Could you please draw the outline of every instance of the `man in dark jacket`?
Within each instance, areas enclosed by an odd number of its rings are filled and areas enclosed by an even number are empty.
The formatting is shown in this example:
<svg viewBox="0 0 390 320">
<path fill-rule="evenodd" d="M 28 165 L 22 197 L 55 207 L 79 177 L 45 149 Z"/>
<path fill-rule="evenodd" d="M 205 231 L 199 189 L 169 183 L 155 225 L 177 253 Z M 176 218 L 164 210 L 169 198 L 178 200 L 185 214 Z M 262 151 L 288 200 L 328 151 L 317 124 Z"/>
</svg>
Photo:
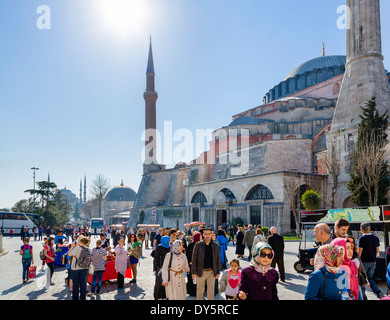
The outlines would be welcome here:
<svg viewBox="0 0 390 320">
<path fill-rule="evenodd" d="M 198 242 L 194 247 L 192 257 L 192 278 L 193 280 L 197 279 L 197 300 L 203 300 L 203 296 L 205 289 L 205 285 L 207 282 L 207 300 L 214 300 L 214 293 L 215 279 L 218 279 L 222 268 L 222 264 L 220 258 L 219 245 L 212 241 L 212 230 L 206 227 L 203 231 L 203 240 Z"/>
<path fill-rule="evenodd" d="M 268 242 L 269 244 L 273 249 L 275 255 L 272 261 L 271 266 L 274 269 L 277 263 L 278 267 L 278 268 L 280 276 L 280 280 L 285 283 L 285 278 L 284 257 L 284 248 L 285 246 L 283 237 L 277 234 L 277 230 L 276 227 L 272 227 L 270 230 L 271 235 L 268 238 Z"/>
<path fill-rule="evenodd" d="M 253 229 L 253 225 L 249 223 L 248 228 L 248 229 L 245 233 L 244 239 L 243 242 L 248 248 L 249 252 L 248 260 L 251 261 L 252 257 L 252 246 L 256 235 L 256 231 Z"/>
</svg>

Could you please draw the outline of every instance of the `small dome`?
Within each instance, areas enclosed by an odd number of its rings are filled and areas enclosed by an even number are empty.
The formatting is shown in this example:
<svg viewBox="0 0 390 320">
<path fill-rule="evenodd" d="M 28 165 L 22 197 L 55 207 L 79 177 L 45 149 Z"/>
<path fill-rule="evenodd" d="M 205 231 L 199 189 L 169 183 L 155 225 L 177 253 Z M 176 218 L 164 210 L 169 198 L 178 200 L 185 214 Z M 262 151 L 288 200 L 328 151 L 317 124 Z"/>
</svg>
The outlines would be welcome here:
<svg viewBox="0 0 390 320">
<path fill-rule="evenodd" d="M 119 187 L 115 187 L 109 191 L 106 195 L 105 200 L 108 201 L 135 201 L 137 195 L 135 191 L 129 187 L 121 186 Z"/>
</svg>

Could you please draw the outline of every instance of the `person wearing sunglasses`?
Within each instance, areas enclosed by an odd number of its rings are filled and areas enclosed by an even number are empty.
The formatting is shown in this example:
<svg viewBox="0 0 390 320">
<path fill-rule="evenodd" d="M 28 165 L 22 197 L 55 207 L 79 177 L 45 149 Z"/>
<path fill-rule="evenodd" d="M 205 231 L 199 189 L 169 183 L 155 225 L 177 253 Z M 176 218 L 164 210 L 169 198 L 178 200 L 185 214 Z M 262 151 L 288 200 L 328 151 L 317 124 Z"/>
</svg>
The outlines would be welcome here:
<svg viewBox="0 0 390 320">
<path fill-rule="evenodd" d="M 258 242 L 252 252 L 252 258 L 249 266 L 243 269 L 241 273 L 241 280 L 238 292 L 238 300 L 279 300 L 276 284 L 278 283 L 279 276 L 276 270 L 270 266 L 274 256 L 274 252 L 271 246 L 264 242 Z"/>
</svg>

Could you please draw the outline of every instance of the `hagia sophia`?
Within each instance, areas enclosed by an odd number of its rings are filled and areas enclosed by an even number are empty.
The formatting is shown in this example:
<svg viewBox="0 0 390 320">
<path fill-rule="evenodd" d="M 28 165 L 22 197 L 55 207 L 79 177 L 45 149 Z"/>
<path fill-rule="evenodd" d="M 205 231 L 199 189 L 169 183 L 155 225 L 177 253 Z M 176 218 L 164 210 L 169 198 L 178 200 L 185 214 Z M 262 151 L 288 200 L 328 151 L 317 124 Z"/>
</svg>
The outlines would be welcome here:
<svg viewBox="0 0 390 320">
<path fill-rule="evenodd" d="M 354 206 L 346 186 L 349 174 L 347 165 L 357 136 L 357 121 L 360 107 L 373 96 L 377 96 L 378 108 L 381 113 L 390 109 L 390 73 L 384 69 L 381 42 L 379 0 L 352 3 L 351 29 L 347 31 L 347 55 L 326 55 L 325 48 L 320 56 L 307 61 L 292 69 L 285 78 L 275 85 L 270 84 L 270 90 L 265 94 L 261 105 L 250 107 L 232 116 L 232 123 L 213 131 L 209 149 L 188 164 L 179 162 L 174 168 L 168 169 L 155 161 L 156 146 L 151 139 L 145 143 L 147 156 L 151 161 L 145 162 L 143 176 L 131 210 L 128 225 L 133 227 L 141 223 L 157 223 L 164 226 L 183 228 L 184 224 L 191 221 L 202 221 L 215 229 L 224 222 L 228 223 L 239 216 L 244 222 L 268 227 L 276 226 L 281 233 L 287 233 L 296 229 L 286 189 L 287 178 L 295 179 L 300 193 L 311 187 L 322 194 L 322 208 L 330 207 L 330 178 L 325 162 L 329 150 L 334 147 L 342 167 L 339 188 L 335 200 L 336 207 L 347 207 Z M 148 84 L 145 93 L 145 129 L 156 129 L 156 109 L 158 96 L 154 84 L 155 73 L 153 61 L 152 44 L 150 43 L 146 75 Z M 240 154 L 245 151 L 249 156 L 248 165 L 239 167 L 229 160 L 233 152 Z M 237 149 L 229 150 L 230 143 L 229 129 L 236 129 L 238 134 Z M 244 135 L 249 132 L 248 145 L 243 145 Z M 363 16 L 355 12 L 364 12 Z M 355 8 L 362 5 L 366 8 Z"/>
</svg>

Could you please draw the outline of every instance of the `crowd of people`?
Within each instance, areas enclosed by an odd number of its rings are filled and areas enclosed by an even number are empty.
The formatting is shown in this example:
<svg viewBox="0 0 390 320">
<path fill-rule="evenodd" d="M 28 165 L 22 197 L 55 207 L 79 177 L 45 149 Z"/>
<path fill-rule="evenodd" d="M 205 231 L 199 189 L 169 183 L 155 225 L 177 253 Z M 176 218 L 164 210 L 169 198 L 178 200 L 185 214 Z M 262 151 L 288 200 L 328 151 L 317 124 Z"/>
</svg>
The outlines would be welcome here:
<svg viewBox="0 0 390 320">
<path fill-rule="evenodd" d="M 153 258 L 153 272 L 155 276 L 153 295 L 155 300 L 184 300 L 188 296 L 192 296 L 199 300 L 203 300 L 206 294 L 208 300 L 213 300 L 216 294 L 223 293 L 227 300 L 278 300 L 277 282 L 286 280 L 284 261 L 284 250 L 285 246 L 283 236 L 279 235 L 276 227 L 272 227 L 268 230 L 261 227 L 249 224 L 232 227 L 221 226 L 215 231 L 208 227 L 200 226 L 198 231 L 180 230 L 170 228 L 146 229 L 128 229 L 124 227 L 104 227 L 100 234 L 85 227 L 75 226 L 47 231 L 41 250 L 42 272 L 45 264 L 48 266 L 46 288 L 53 284 L 52 279 L 57 246 L 66 244 L 70 249 L 62 260 L 68 271 L 66 282 L 74 300 L 84 300 L 88 296 L 100 294 L 107 259 L 114 256 L 118 291 L 123 291 L 127 269 L 131 270 L 131 283 L 137 283 L 137 268 L 143 253 L 143 248 L 148 248 Z M 386 298 L 384 293 L 379 289 L 374 280 L 376 261 L 380 246 L 378 237 L 371 232 L 369 223 L 361 223 L 362 235 L 357 241 L 347 233 L 349 229 L 349 221 L 340 218 L 335 224 L 334 232 L 326 223 L 318 223 L 314 230 L 317 248 L 309 250 L 312 257 L 310 261 L 314 268 L 309 277 L 305 293 L 305 300 L 321 299 L 326 300 L 367 300 L 366 290 L 369 286 L 379 299 Z M 28 282 L 28 269 L 33 263 L 33 249 L 27 229 L 21 235 L 23 245 L 20 250 L 23 268 L 23 283 Z M 230 240 L 236 245 L 235 253 L 238 257 L 229 261 L 226 253 Z M 240 260 L 244 259 L 246 248 L 248 253 L 249 267 L 240 268 Z M 92 281 L 89 293 L 87 289 L 87 279 L 92 274 Z M 387 249 L 387 261 L 390 261 L 390 249 Z M 390 264 L 388 270 L 388 282 L 390 288 Z"/>
</svg>

